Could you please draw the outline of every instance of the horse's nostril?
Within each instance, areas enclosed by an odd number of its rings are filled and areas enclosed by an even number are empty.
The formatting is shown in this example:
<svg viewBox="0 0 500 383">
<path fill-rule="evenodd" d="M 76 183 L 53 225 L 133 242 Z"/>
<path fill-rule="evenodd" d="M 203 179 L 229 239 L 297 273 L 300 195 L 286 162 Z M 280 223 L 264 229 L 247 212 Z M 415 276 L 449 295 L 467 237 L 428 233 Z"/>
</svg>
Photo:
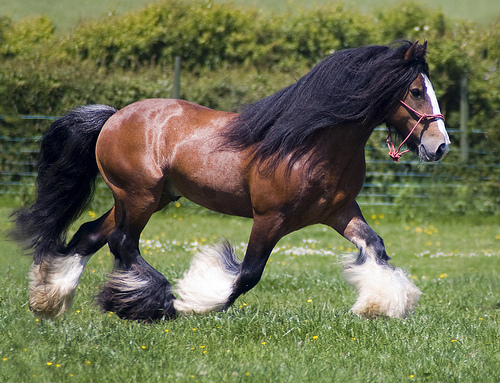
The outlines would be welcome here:
<svg viewBox="0 0 500 383">
<path fill-rule="evenodd" d="M 435 161 L 439 160 L 446 152 L 447 145 L 444 143 L 437 148 L 435 155 Z"/>
</svg>

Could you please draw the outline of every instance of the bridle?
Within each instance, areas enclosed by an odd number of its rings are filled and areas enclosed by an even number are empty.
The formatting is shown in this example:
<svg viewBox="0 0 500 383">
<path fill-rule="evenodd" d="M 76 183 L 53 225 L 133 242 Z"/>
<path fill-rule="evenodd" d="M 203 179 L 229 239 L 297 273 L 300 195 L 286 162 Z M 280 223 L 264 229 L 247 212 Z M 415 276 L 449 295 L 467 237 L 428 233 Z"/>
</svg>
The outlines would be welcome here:
<svg viewBox="0 0 500 383">
<path fill-rule="evenodd" d="M 445 119 L 444 115 L 440 114 L 424 114 L 419 112 L 408 105 L 404 101 L 400 100 L 403 105 L 418 116 L 420 117 L 414 126 L 409 133 L 396 150 L 392 140 L 391 129 L 388 125 L 388 132 L 389 130 L 388 136 L 386 141 L 389 151 L 389 155 L 394 161 L 399 162 L 400 157 L 405 153 L 409 152 L 411 150 L 409 149 L 401 152 L 400 150 L 402 146 L 409 138 L 412 134 L 416 128 L 421 122 L 422 120 L 441 119 L 444 121 Z"/>
</svg>

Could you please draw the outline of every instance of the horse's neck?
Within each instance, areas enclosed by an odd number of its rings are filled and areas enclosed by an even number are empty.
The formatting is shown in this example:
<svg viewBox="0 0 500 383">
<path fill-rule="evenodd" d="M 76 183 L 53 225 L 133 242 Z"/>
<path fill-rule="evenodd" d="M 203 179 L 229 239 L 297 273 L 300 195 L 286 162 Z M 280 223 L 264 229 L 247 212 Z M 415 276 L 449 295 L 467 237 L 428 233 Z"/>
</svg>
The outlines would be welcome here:
<svg viewBox="0 0 500 383">
<path fill-rule="evenodd" d="M 351 125 L 339 126 L 325 130 L 318 139 L 318 143 L 320 152 L 325 153 L 328 157 L 330 162 L 337 162 L 343 158 L 349 158 L 356 154 L 364 156 L 364 148 L 369 138 L 375 127 L 371 125 L 355 124 L 349 124 Z"/>
</svg>

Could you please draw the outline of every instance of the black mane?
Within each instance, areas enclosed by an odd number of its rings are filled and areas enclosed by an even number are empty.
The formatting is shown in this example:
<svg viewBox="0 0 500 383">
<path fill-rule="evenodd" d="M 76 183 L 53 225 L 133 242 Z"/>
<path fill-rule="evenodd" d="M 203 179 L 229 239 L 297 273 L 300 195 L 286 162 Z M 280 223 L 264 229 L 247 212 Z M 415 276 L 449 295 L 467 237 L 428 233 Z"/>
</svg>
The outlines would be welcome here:
<svg viewBox="0 0 500 383">
<path fill-rule="evenodd" d="M 268 97 L 249 105 L 228 126 L 224 133 L 226 146 L 231 149 L 244 149 L 256 143 L 253 161 L 258 161 L 272 157 L 271 167 L 275 166 L 288 155 L 292 154 L 289 166 L 310 150 L 310 138 L 320 130 L 350 123 L 359 123 L 374 127 L 384 121 L 398 101 L 403 98 L 409 86 L 420 73 L 428 74 L 428 67 L 425 60 L 426 44 L 405 42 L 394 48 L 386 46 L 371 46 L 342 50 L 329 56 L 316 65 L 311 71 L 295 83 Z"/>
</svg>

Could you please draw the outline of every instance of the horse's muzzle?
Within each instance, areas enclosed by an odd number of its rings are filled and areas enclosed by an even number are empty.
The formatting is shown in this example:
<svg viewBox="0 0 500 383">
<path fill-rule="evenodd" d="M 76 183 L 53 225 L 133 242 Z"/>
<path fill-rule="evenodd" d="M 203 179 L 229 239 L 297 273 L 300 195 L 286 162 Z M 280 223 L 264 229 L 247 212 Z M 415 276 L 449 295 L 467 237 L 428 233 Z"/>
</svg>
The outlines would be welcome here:
<svg viewBox="0 0 500 383">
<path fill-rule="evenodd" d="M 449 145 L 445 143 L 441 143 L 435 150 L 428 150 L 423 144 L 419 145 L 419 158 L 424 161 L 429 162 L 433 161 L 437 161 L 445 157 L 449 150 Z"/>
</svg>

